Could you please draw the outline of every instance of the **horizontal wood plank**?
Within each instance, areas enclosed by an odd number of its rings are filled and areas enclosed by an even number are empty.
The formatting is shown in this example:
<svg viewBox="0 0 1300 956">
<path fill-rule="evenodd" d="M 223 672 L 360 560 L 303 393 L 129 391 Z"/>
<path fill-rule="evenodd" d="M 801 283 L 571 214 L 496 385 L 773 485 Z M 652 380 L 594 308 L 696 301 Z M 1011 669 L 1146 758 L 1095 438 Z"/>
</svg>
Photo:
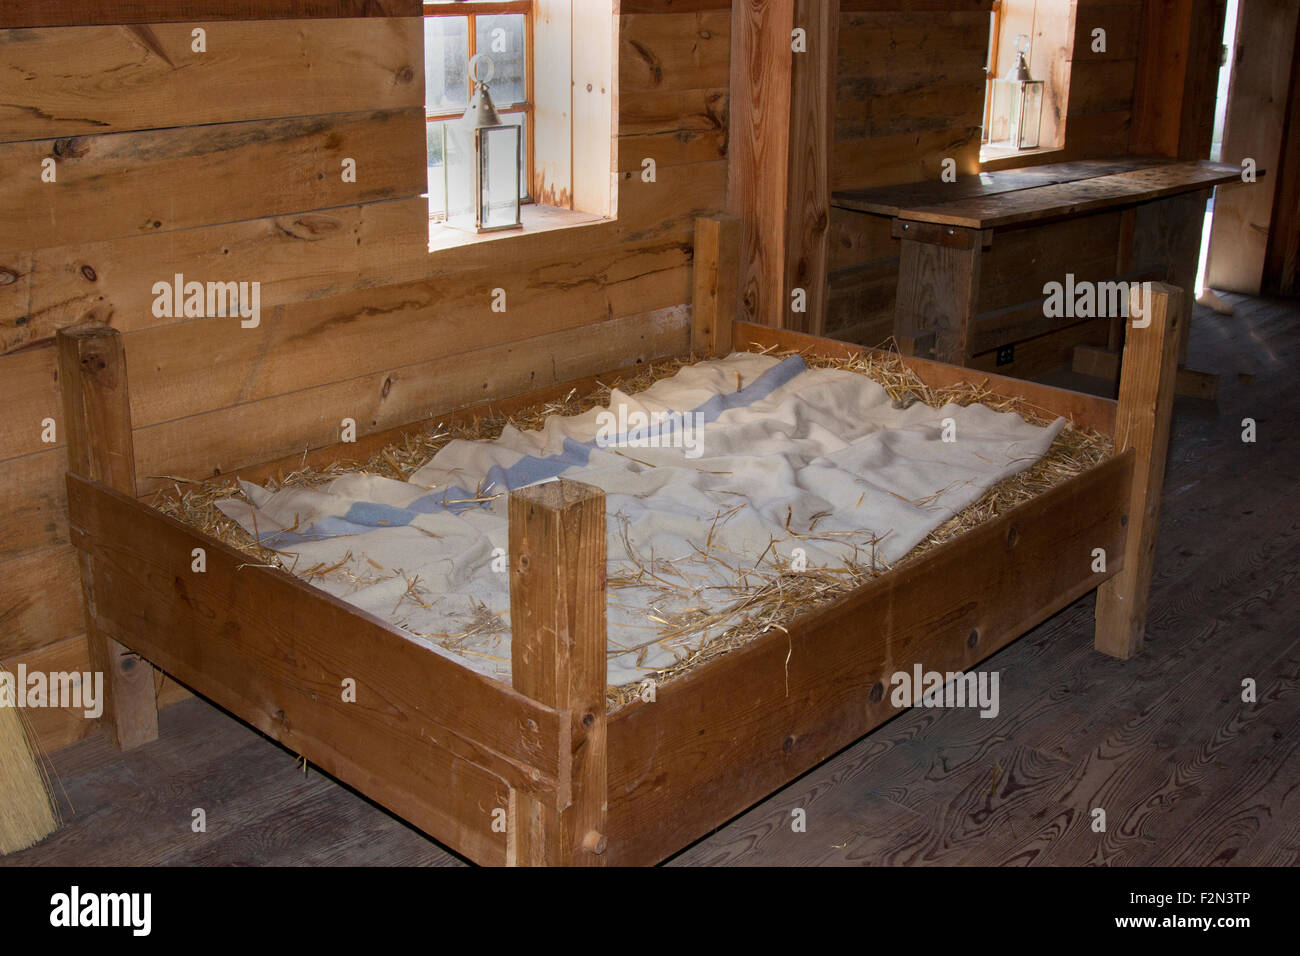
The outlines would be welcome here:
<svg viewBox="0 0 1300 956">
<path fill-rule="evenodd" d="M 1113 174 L 1164 165 L 1166 160 L 1134 157 L 1105 160 L 1090 160 L 1056 163 L 958 176 L 952 183 L 937 179 L 865 189 L 841 190 L 833 194 L 832 203 L 843 209 L 894 217 L 906 214 L 916 208 L 1000 195 L 1047 185 L 1076 182 Z"/>
<path fill-rule="evenodd" d="M 623 317 L 668 308 L 690 299 L 690 248 L 672 241 L 643 247 L 614 247 L 602 256 L 535 270 L 512 281 L 493 268 L 450 278 L 387 286 L 286 306 L 264 318 L 258 328 L 242 328 L 238 318 L 192 320 L 128 335 L 125 342 L 132 374 L 133 416 L 139 428 L 216 409 L 296 392 L 309 387 L 455 356 L 469 341 L 483 349 L 588 325 L 614 316 Z M 506 312 L 494 312 L 495 288 L 505 290 Z"/>
<path fill-rule="evenodd" d="M 477 403 L 489 397 L 507 397 L 614 368 L 684 353 L 689 349 L 689 306 L 679 306 L 649 314 L 638 314 L 535 338 L 443 357 L 304 390 L 253 403 L 232 406 L 138 430 L 135 435 L 141 493 L 172 484 L 155 476 L 172 475 L 199 479 L 338 442 L 342 417 L 354 418 L 360 436 Z"/>
<path fill-rule="evenodd" d="M 731 32 L 730 11 L 726 9 L 701 9 L 677 13 L 645 14 L 624 12 L 620 21 L 620 48 L 618 60 L 619 97 L 641 91 L 658 91 L 729 87 L 730 41 Z"/>
<path fill-rule="evenodd" d="M 75 4 L 63 0 L 8 0 L 0 11 L 0 27 L 43 27 L 98 24 L 158 23 L 209 20 L 263 20 L 313 17 L 415 17 L 421 14 L 422 0 L 79 0 Z"/>
<path fill-rule="evenodd" d="M 176 318 L 154 315 L 156 281 L 172 282 L 176 273 L 197 281 L 258 281 L 261 311 L 268 316 L 278 307 L 423 278 L 436 268 L 428 249 L 428 208 L 423 196 L 138 236 L 49 248 L 16 255 L 0 254 L 0 268 L 27 263 L 21 280 L 31 280 L 28 294 L 5 296 L 4 290 L 18 285 L 0 286 L 0 354 L 50 339 L 58 327 L 91 322 L 109 324 L 126 333 L 173 323 Z"/>
<path fill-rule="evenodd" d="M 82 633 L 84 626 L 80 573 L 75 550 L 68 545 L 40 550 L 0 563 L 0 659 L 28 652 L 34 649 Z"/>
<path fill-rule="evenodd" d="M 1136 204 L 1181 193 L 1198 191 L 1215 185 L 1240 181 L 1241 171 L 1239 167 L 1207 162 L 1187 162 L 1155 166 L 1150 168 L 1000 194 L 927 206 L 911 206 L 901 214 L 908 219 L 974 228 L 993 228 L 1033 221 L 1042 221 L 1104 209 Z"/>
<path fill-rule="evenodd" d="M 356 111 L 423 107 L 423 21 L 419 18 L 370 18 L 201 24 L 206 34 L 204 52 L 193 51 L 192 23 L 11 30 L 0 30 L 0 136 L 13 141 Z"/>
<path fill-rule="evenodd" d="M 0 145 L 0 167 L 9 173 L 0 180 L 0 234 L 8 247 L 30 249 L 146 234 L 376 200 L 419 195 L 428 189 L 423 108 L 419 108 L 30 141 Z M 342 160 L 356 160 L 356 182 L 343 182 Z M 56 182 L 42 182 L 43 160 L 54 158 Z"/>
<path fill-rule="evenodd" d="M 57 448 L 0 462 L 0 562 L 46 548 L 67 544 L 66 495 L 61 476 L 67 471 L 66 448 Z"/>
</svg>

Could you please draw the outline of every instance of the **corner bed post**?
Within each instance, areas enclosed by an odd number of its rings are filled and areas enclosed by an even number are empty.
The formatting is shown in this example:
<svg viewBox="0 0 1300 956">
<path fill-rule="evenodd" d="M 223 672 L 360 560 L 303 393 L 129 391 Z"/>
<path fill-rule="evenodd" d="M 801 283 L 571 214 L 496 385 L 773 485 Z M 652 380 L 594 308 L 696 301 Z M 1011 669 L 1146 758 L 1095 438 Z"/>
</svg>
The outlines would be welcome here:
<svg viewBox="0 0 1300 956">
<path fill-rule="evenodd" d="M 605 580 L 606 563 L 605 496 L 601 490 L 575 481 L 559 480 L 511 492 L 508 503 L 513 687 L 545 706 L 569 712 L 568 741 L 561 739 L 561 764 L 571 767 L 567 783 L 552 805 L 520 791 L 511 791 L 507 862 L 519 865 L 601 865 L 604 861 L 607 803 L 606 752 L 606 676 L 607 662 Z"/>
<path fill-rule="evenodd" d="M 1095 616 L 1096 622 L 1095 647 L 1104 653 L 1126 660 L 1140 651 L 1143 642 L 1170 428 L 1183 318 L 1183 289 L 1154 281 L 1148 302 L 1143 302 L 1141 287 L 1135 284 L 1130 294 L 1129 325 L 1125 335 L 1114 440 L 1117 454 L 1132 447 L 1136 453 L 1127 516 L 1127 533 L 1122 571 L 1098 588 Z"/>
<path fill-rule="evenodd" d="M 61 329 L 56 332 L 58 371 L 63 400 L 69 471 L 133 497 L 137 491 L 126 366 L 120 332 L 107 326 L 90 325 Z M 130 749 L 157 738 L 157 711 L 153 667 L 99 629 L 95 611 L 93 560 L 84 550 L 79 555 L 90 665 L 93 671 L 104 674 L 105 685 L 102 724 L 107 737 L 120 749 Z"/>
</svg>

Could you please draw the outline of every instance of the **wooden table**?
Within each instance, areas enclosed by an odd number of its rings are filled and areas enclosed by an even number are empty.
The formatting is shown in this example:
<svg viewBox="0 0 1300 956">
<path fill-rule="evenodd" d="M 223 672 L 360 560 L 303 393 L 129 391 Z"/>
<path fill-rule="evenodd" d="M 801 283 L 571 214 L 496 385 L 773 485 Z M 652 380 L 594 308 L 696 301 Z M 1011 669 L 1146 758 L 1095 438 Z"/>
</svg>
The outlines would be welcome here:
<svg viewBox="0 0 1300 956">
<path fill-rule="evenodd" d="M 978 174 L 950 182 L 934 181 L 833 193 L 832 206 L 892 219 L 892 236 L 902 241 L 893 332 L 902 351 L 967 366 L 972 356 L 1056 331 L 1079 320 L 1045 315 L 1042 305 L 1046 295 L 1023 303 L 1021 309 L 979 314 L 981 260 L 1003 233 L 1081 217 L 1123 212 L 1113 280 L 1161 280 L 1185 287 L 1185 312 L 1190 316 L 1205 202 L 1216 185 L 1240 181 L 1241 168 L 1208 162 L 1183 162 L 1146 158 L 1072 162 Z M 1116 317 L 1108 347 L 1117 353 L 1123 322 Z"/>
</svg>

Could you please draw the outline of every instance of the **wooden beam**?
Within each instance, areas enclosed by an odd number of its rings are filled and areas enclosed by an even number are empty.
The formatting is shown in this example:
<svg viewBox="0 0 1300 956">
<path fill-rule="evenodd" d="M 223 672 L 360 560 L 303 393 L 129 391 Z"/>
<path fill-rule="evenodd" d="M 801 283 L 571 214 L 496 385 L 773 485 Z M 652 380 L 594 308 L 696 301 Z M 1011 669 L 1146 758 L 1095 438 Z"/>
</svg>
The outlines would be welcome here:
<svg viewBox="0 0 1300 956">
<path fill-rule="evenodd" d="M 691 350 L 709 356 L 725 355 L 732 350 L 731 331 L 739 309 L 738 294 L 740 243 L 740 221 L 730 215 L 696 218 L 693 272 L 692 333 Z"/>
<path fill-rule="evenodd" d="M 1208 157 L 1217 89 L 1218 55 L 1224 25 L 1225 0 L 1145 0 L 1128 148 L 1134 154 L 1199 159 Z"/>
<path fill-rule="evenodd" d="M 728 160 L 728 210 L 741 220 L 740 297 L 742 318 L 763 324 L 779 325 L 788 308 L 783 287 L 786 274 L 786 208 L 789 173 L 789 133 L 792 63 L 791 36 L 794 18 L 794 0 L 735 0 L 731 12 L 731 91 Z"/>
<path fill-rule="evenodd" d="M 607 802 L 606 775 L 606 682 L 607 660 L 605 582 L 606 563 L 605 496 L 600 489 L 564 479 L 511 492 L 508 505 L 509 527 L 512 683 L 517 691 L 546 706 L 567 712 L 571 748 L 560 757 L 570 759 L 569 791 L 551 802 L 513 789 L 510 798 L 510 855 L 507 861 L 520 865 L 600 865 L 604 862 Z"/>
<path fill-rule="evenodd" d="M 787 173 L 782 326 L 815 334 L 823 334 L 826 322 L 829 224 L 830 220 L 830 160 L 835 112 L 839 10 L 839 0 L 795 0 L 793 28 L 805 31 L 803 52 L 793 52 L 788 132 L 788 169 Z M 803 289 L 804 312 L 794 312 L 790 304 L 794 289 Z"/>
<path fill-rule="evenodd" d="M 136 476 L 126 367 L 120 332 L 99 325 L 60 329 L 56 335 L 59 375 L 62 388 L 69 471 L 128 495 L 134 495 Z M 91 670 L 104 674 L 105 685 L 102 724 L 108 738 L 120 749 L 130 749 L 157 738 L 157 704 L 152 666 L 103 631 L 96 616 L 96 575 L 95 559 L 83 551 L 79 556 Z"/>
<path fill-rule="evenodd" d="M 1127 531 L 1121 572 L 1097 590 L 1095 645 L 1100 651 L 1125 660 L 1133 656 L 1142 648 L 1169 437 L 1183 310 L 1181 288 L 1163 283 L 1153 283 L 1149 297 L 1145 297 L 1140 286 L 1133 289 L 1121 372 L 1115 440 L 1117 454 L 1132 449 L 1136 452 L 1127 516 Z"/>
</svg>

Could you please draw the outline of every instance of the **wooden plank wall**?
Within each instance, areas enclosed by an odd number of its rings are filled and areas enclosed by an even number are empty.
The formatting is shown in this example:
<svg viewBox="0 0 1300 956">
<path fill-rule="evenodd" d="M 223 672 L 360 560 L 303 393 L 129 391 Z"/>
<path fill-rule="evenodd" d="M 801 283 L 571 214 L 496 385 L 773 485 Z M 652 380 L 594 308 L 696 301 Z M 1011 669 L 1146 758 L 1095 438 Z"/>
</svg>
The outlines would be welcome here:
<svg viewBox="0 0 1300 956">
<path fill-rule="evenodd" d="M 0 17 L 0 278 L 0 376 L 8 409 L 0 424 L 0 660 L 47 669 L 83 669 L 86 661 L 76 561 L 69 542 L 63 476 L 66 464 L 52 335 L 58 327 L 85 321 L 108 322 L 125 332 L 140 494 L 166 483 L 156 476 L 202 477 L 335 442 L 345 416 L 365 434 L 488 397 L 518 393 L 687 348 L 694 218 L 722 210 L 725 202 L 730 23 L 728 0 L 623 0 L 618 39 L 618 219 L 590 226 L 428 252 L 423 115 L 423 29 L 416 0 L 278 0 L 269 4 L 139 1 L 57 5 L 32 2 L 7 3 Z M 260 282 L 260 324 L 248 329 L 233 318 L 172 318 L 154 315 L 153 283 L 186 280 Z M 64 711 L 33 712 L 42 746 L 55 749 L 90 732 L 87 722 Z M 205 28 L 207 53 L 191 51 L 193 28 Z M 641 179 L 642 157 L 656 159 L 656 182 Z M 495 288 L 506 290 L 506 314 L 490 310 Z M 344 158 L 356 159 L 356 183 L 339 175 Z M 42 441 L 43 420 L 56 420 L 56 442 Z M 45 158 L 55 159 L 56 182 L 41 181 Z M 222 12 L 265 22 L 206 19 Z"/>
<path fill-rule="evenodd" d="M 953 0 L 921 4 L 898 0 L 841 0 L 838 67 L 831 161 L 831 189 L 861 188 L 938 178 L 944 157 L 955 159 L 959 176 L 977 172 L 991 1 Z M 826 335 L 874 346 L 891 336 L 900 243 L 890 237 L 889 221 L 832 208 L 828 257 L 829 285 Z"/>
<path fill-rule="evenodd" d="M 939 177 L 944 157 L 954 158 L 959 176 L 977 172 L 991 1 L 943 0 L 922 3 L 905 0 L 841 0 L 840 47 L 831 185 L 837 189 L 906 183 Z M 1064 149 L 1034 157 L 1017 157 L 1011 165 L 1119 156 L 1127 154 L 1144 0 L 1073 0 L 1067 5 L 1075 19 Z M 832 208 L 829 250 L 829 306 L 825 334 L 862 344 L 877 345 L 891 336 L 900 244 L 891 238 L 887 220 Z M 1033 273 L 1061 277 L 1076 264 L 1075 248 L 1067 244 L 1036 247 Z M 984 270 L 980 311 L 1003 307 L 1008 290 L 1002 270 Z M 1092 52 L 1092 30 L 1106 30 L 1106 53 Z"/>
</svg>

